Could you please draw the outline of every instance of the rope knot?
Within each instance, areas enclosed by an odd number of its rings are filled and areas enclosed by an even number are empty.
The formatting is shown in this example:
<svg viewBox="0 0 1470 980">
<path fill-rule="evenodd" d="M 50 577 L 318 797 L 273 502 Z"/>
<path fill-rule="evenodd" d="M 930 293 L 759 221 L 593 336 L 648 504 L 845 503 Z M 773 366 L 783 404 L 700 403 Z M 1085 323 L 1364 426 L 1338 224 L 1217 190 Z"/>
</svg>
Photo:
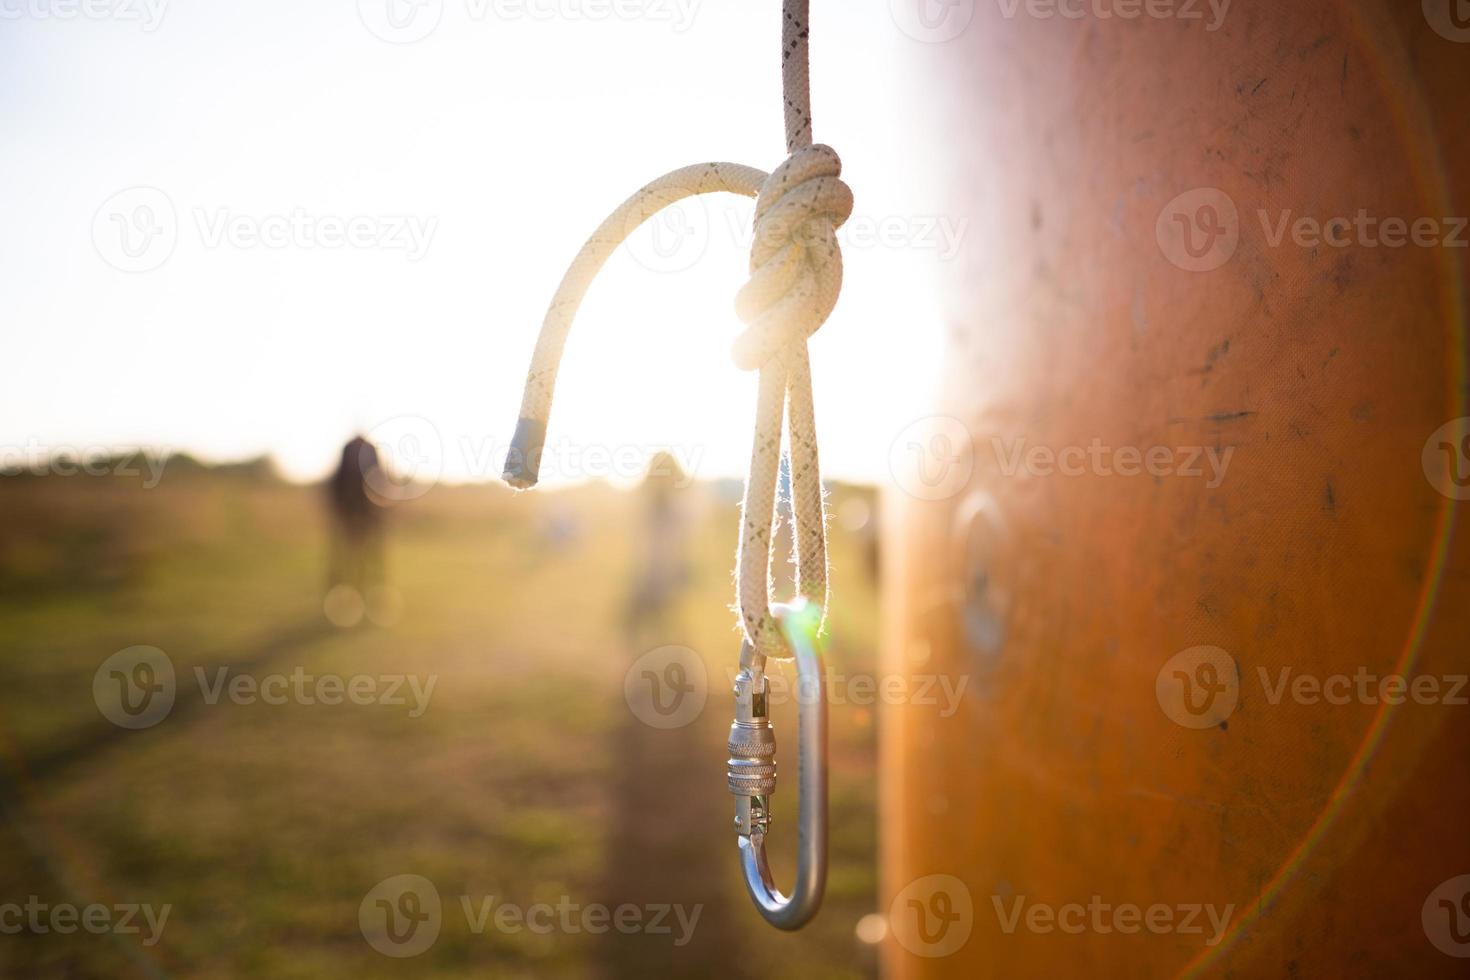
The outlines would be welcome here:
<svg viewBox="0 0 1470 980">
<path fill-rule="evenodd" d="M 806 339 L 823 324 L 834 308 L 842 284 L 843 266 L 836 231 L 851 215 L 854 196 L 840 177 L 841 163 L 837 153 L 827 145 L 815 144 L 797 149 L 761 184 L 755 211 L 755 233 L 751 253 L 749 279 L 736 296 L 736 312 L 747 327 L 735 341 L 732 359 L 743 370 L 758 369 L 783 348 Z"/>
</svg>

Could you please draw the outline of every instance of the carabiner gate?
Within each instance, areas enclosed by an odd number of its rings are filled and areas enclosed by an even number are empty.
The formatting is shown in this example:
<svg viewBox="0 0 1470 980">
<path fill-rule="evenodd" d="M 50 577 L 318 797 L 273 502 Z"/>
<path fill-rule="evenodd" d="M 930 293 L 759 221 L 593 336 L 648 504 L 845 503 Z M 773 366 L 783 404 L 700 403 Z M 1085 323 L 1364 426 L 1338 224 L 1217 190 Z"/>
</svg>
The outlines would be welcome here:
<svg viewBox="0 0 1470 980">
<path fill-rule="evenodd" d="M 798 861 L 795 888 L 788 898 L 774 886 L 763 843 L 771 821 L 770 798 L 776 787 L 775 736 L 768 716 L 766 660 L 747 640 L 741 647 L 741 668 L 735 683 L 736 715 L 729 732 L 727 773 L 730 792 L 737 797 L 735 825 L 747 889 L 762 916 L 774 926 L 787 930 L 799 929 L 813 917 L 821 904 L 826 880 L 828 804 L 826 762 L 827 710 L 821 661 L 815 645 L 815 624 L 819 619 L 803 599 L 793 603 L 773 605 L 772 611 L 796 660 L 798 715 Z"/>
</svg>

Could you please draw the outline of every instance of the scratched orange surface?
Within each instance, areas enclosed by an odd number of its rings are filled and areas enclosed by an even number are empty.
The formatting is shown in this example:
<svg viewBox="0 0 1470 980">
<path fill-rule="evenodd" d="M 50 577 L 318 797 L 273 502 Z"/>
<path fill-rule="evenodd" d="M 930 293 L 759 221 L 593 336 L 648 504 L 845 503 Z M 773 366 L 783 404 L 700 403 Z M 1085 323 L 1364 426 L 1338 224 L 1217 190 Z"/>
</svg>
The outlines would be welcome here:
<svg viewBox="0 0 1470 980">
<path fill-rule="evenodd" d="M 1466 414 L 1465 338 L 1467 251 L 1451 219 L 1470 210 L 1470 46 L 1435 31 L 1419 2 L 1235 0 L 1217 31 L 1181 18 L 1044 17 L 982 1 L 958 38 L 914 48 L 930 94 L 910 120 L 917 156 L 934 161 L 934 208 L 970 220 L 961 257 L 942 268 L 947 380 L 933 410 L 963 424 L 969 444 L 936 443 L 919 493 L 891 493 L 886 562 L 893 602 L 884 637 L 891 669 L 970 677 L 962 709 L 949 719 L 918 703 L 890 712 L 882 734 L 884 970 L 894 977 L 1234 976 L 1238 977 L 1461 976 L 1470 964 L 1433 943 L 1428 920 L 1442 913 L 1470 941 L 1470 901 L 1441 907 L 1430 893 L 1470 869 L 1470 709 L 1455 681 L 1470 671 L 1470 522 L 1421 461 L 1432 432 Z M 1436 220 L 1437 244 L 1383 244 L 1392 218 Z M 1389 705 L 1381 680 L 1434 677 L 1437 696 Z M 1157 473 L 1143 472 L 1120 448 L 1159 449 Z M 1365 210 L 1375 226 L 1330 227 L 1331 241 L 1311 231 Z M 1115 910 L 1161 906 L 1154 931 Z M 973 471 L 944 488 L 946 464 Z"/>
</svg>

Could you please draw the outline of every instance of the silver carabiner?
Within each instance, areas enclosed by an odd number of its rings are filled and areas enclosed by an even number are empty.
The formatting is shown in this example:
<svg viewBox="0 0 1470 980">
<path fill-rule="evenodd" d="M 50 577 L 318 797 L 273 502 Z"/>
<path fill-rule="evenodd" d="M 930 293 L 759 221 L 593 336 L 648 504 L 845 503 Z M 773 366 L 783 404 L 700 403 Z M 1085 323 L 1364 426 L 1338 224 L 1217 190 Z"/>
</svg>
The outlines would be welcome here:
<svg viewBox="0 0 1470 980">
<path fill-rule="evenodd" d="M 798 779 L 799 801 L 796 884 L 789 898 L 775 887 L 765 851 L 765 837 L 771 821 L 770 798 L 776 787 L 775 736 L 768 715 L 768 682 L 765 672 L 766 658 L 747 641 L 742 644 L 740 670 L 735 683 L 736 715 L 729 732 L 727 774 L 730 791 L 737 797 L 735 825 L 747 889 L 762 916 L 773 925 L 784 930 L 797 930 L 813 918 L 821 903 L 826 881 L 828 800 L 826 763 L 827 712 L 822 665 L 814 640 L 820 615 L 802 599 L 789 604 L 776 604 L 771 609 L 796 660 L 798 703 Z"/>
</svg>

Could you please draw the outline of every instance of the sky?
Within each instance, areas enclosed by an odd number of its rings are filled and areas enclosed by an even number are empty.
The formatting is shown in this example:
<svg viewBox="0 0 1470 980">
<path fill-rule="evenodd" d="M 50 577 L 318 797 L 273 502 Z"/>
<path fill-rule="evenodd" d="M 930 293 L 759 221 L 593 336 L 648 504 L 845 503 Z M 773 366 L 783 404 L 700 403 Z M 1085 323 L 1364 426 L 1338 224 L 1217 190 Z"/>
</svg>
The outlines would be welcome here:
<svg viewBox="0 0 1470 980">
<path fill-rule="evenodd" d="M 687 163 L 724 159 L 770 170 L 784 157 L 777 0 L 0 0 L 0 345 L 0 448 L 8 455 L 144 446 L 225 461 L 272 453 L 285 475 L 306 481 L 324 475 L 348 435 L 360 428 L 454 480 L 495 479 L 516 420 L 525 370 L 545 308 L 567 264 L 600 220 L 643 183 Z M 829 478 L 880 479 L 897 431 L 929 410 L 941 334 L 928 280 L 965 231 L 914 209 L 924 171 L 900 122 L 923 90 L 911 67 L 924 44 L 879 0 L 814 0 L 812 31 L 815 137 L 838 148 L 858 207 L 842 236 L 848 280 L 835 314 L 811 342 L 819 435 Z M 656 447 L 669 447 L 702 478 L 741 475 L 749 454 L 756 379 L 732 366 L 728 349 L 741 328 L 732 301 L 745 276 L 752 202 L 723 194 L 670 212 L 642 229 L 609 262 L 584 303 L 568 347 L 548 436 L 547 481 L 631 477 Z"/>
</svg>

